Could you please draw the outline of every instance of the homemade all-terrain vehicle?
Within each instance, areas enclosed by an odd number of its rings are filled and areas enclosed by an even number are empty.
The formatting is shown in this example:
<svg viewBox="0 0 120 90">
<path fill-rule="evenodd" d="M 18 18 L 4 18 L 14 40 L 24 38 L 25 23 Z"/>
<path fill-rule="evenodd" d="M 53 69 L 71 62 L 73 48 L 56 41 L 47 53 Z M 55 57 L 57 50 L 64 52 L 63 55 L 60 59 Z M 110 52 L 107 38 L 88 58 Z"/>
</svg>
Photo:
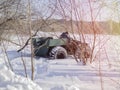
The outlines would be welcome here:
<svg viewBox="0 0 120 90">
<path fill-rule="evenodd" d="M 34 48 L 34 54 L 35 56 L 46 57 L 53 59 L 63 59 L 67 57 L 69 55 L 73 55 L 78 63 L 78 59 L 81 60 L 85 59 L 84 60 L 83 62 L 85 63 L 87 59 L 91 57 L 91 49 L 87 43 L 83 43 L 80 41 L 74 40 L 70 38 L 65 37 L 61 38 L 63 37 L 56 39 L 55 39 L 52 37 L 35 37 L 31 39 L 33 40 L 32 41 Z"/>
</svg>

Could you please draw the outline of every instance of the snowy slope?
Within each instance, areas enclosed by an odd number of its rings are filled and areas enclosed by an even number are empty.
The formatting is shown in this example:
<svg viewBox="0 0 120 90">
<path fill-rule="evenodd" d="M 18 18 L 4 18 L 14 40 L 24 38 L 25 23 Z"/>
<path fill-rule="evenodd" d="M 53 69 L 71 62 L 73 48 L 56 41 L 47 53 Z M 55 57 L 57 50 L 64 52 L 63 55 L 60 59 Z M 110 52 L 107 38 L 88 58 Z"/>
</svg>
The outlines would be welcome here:
<svg viewBox="0 0 120 90">
<path fill-rule="evenodd" d="M 42 90 L 40 86 L 36 84 L 29 79 L 26 79 L 26 78 L 19 75 L 17 75 L 14 73 L 9 69 L 5 66 L 4 60 L 0 58 L 0 90 Z"/>
<path fill-rule="evenodd" d="M 120 90 L 120 40 L 119 42 L 120 38 L 119 36 L 110 36 L 102 35 L 97 38 L 96 46 L 94 54 L 95 59 L 93 60 L 95 60 L 92 64 L 88 63 L 85 67 L 82 63 L 76 63 L 76 62 L 73 57 L 69 56 L 67 59 L 53 60 L 49 60 L 46 58 L 41 58 L 35 57 L 34 59 L 35 73 L 34 80 L 34 84 L 31 80 L 23 78 L 24 76 L 25 78 L 25 74 L 22 61 L 21 60 L 21 54 L 24 56 L 22 57 L 25 62 L 27 71 L 27 74 L 30 79 L 31 75 L 31 66 L 30 59 L 31 61 L 30 54 L 30 48 L 29 46 L 24 49 L 21 53 L 15 51 L 19 48 L 10 44 L 8 50 L 7 48 L 7 53 L 11 63 L 12 64 L 14 73 L 5 66 L 5 59 L 3 53 L 0 53 L 0 90 L 41 90 L 41 88 L 44 90 L 102 90 L 102 88 L 105 90 Z M 93 37 L 91 35 L 87 35 L 86 37 L 86 41 L 90 43 L 91 47 L 93 40 L 92 42 Z M 42 34 L 40 35 L 48 36 L 51 34 L 40 32 Z"/>
</svg>

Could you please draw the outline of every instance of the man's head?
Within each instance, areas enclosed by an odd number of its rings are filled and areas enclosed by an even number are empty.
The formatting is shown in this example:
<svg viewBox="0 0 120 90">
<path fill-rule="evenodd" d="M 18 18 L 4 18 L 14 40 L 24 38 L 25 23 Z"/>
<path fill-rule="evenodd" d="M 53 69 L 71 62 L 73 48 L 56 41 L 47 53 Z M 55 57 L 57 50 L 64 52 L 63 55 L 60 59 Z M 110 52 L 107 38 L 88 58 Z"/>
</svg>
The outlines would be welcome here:
<svg viewBox="0 0 120 90">
<path fill-rule="evenodd" d="M 65 33 L 66 34 L 68 34 L 67 30 Z"/>
</svg>

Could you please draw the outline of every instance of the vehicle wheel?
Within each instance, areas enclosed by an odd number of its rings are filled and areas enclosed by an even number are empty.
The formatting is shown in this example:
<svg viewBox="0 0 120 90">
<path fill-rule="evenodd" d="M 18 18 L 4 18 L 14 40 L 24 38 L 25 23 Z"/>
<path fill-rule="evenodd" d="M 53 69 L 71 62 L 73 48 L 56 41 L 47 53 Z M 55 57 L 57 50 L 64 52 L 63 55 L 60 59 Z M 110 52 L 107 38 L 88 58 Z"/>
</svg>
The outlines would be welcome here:
<svg viewBox="0 0 120 90">
<path fill-rule="evenodd" d="M 87 60 L 87 59 L 91 57 L 91 53 L 92 51 L 90 47 L 91 46 L 85 45 L 79 45 L 75 53 L 75 58 L 78 60 L 83 62 L 83 64 L 86 64 Z"/>
<path fill-rule="evenodd" d="M 67 57 L 67 52 L 65 48 L 64 50 L 64 48 L 60 46 L 57 46 L 53 48 L 52 49 L 49 54 L 50 58 L 53 59 L 63 59 Z"/>
</svg>

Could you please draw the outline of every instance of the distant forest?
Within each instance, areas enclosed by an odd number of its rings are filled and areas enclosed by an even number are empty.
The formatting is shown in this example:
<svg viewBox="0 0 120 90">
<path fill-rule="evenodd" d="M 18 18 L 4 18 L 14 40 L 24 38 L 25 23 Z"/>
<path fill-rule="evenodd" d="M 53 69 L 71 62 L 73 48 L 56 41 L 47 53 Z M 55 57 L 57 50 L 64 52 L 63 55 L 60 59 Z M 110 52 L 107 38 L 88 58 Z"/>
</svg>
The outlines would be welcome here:
<svg viewBox="0 0 120 90">
<path fill-rule="evenodd" d="M 41 24 L 43 23 L 43 20 L 32 20 L 32 30 L 36 30 L 39 29 L 40 31 L 49 32 L 60 32 L 58 31 L 62 32 L 65 31 L 77 33 L 80 32 L 78 33 L 91 34 L 95 34 L 93 33 L 100 34 L 107 34 L 120 35 L 120 23 L 116 22 L 111 20 L 102 22 L 98 21 L 91 22 L 85 21 L 75 21 L 67 20 L 67 21 L 63 19 L 50 19 L 48 20 L 47 20 L 45 25 L 41 28 Z M 19 32 L 22 31 L 27 33 L 27 31 L 26 20 L 24 19 L 20 19 L 18 20 L 11 20 L 3 25 L 3 29 L 6 30 L 13 30 L 17 28 L 18 30 L 19 28 Z"/>
</svg>

